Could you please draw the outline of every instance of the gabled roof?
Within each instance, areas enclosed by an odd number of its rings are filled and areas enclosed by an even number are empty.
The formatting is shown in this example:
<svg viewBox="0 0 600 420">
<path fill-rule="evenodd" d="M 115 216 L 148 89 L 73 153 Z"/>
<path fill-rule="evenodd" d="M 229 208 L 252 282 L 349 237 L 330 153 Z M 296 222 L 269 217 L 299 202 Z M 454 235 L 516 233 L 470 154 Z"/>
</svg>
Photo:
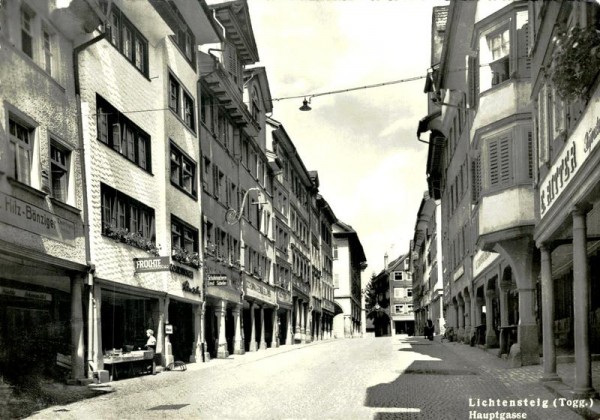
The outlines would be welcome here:
<svg viewBox="0 0 600 420">
<path fill-rule="evenodd" d="M 344 237 L 348 239 L 350 243 L 350 247 L 351 251 L 355 256 L 358 260 L 360 264 L 363 269 L 367 266 L 366 262 L 367 262 L 365 253 L 356 231 L 349 225 L 339 220 L 334 224 L 334 229 L 333 233 L 334 237 Z M 336 226 L 339 229 L 335 229 Z"/>
<path fill-rule="evenodd" d="M 217 19 L 226 31 L 226 39 L 234 44 L 238 50 L 241 61 L 244 65 L 253 64 L 259 61 L 258 51 L 252 27 L 247 1 L 245 0 L 236 0 L 228 2 L 216 3 L 209 0 L 209 8 L 215 11 Z"/>
<path fill-rule="evenodd" d="M 273 109 L 272 104 L 272 99 L 267 75 L 265 67 L 253 67 L 255 68 L 245 69 L 244 72 L 244 81 L 246 82 L 255 77 L 258 78 L 259 82 L 260 90 L 263 101 L 263 105 L 266 113 L 271 113 Z"/>
</svg>

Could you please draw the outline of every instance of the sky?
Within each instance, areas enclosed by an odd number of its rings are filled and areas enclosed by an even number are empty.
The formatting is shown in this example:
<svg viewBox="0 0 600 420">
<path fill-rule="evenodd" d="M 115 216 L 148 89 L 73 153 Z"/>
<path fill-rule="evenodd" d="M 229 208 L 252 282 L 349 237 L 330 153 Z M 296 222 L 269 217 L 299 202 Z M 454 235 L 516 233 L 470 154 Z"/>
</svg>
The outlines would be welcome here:
<svg viewBox="0 0 600 420">
<path fill-rule="evenodd" d="M 416 140 L 417 122 L 427 114 L 426 96 L 423 92 L 424 78 L 415 81 L 316 97 L 311 100 L 311 112 L 298 111 L 303 98 L 274 101 L 272 117 L 282 123 L 297 149 L 307 169 L 318 171 L 321 195 L 328 201 L 338 219 L 352 226 L 357 232 L 367 258 L 368 267 L 364 272 L 369 276 L 384 269 L 384 254 L 388 253 L 390 261 L 409 251 L 419 205 L 427 188 L 426 177 L 427 145 Z M 315 94 L 365 86 L 425 75 L 430 65 L 430 39 L 432 6 L 449 3 L 442 1 L 406 0 L 247 0 L 260 59 L 257 65 L 266 67 L 272 99 Z"/>
</svg>

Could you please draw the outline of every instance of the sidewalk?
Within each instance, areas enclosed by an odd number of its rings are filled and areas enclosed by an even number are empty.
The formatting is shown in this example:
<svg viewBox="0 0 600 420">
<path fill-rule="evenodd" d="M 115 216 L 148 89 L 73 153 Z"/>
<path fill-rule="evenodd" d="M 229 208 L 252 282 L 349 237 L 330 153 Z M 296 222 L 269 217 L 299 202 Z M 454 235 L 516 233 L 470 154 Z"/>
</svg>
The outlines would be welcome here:
<svg viewBox="0 0 600 420">
<path fill-rule="evenodd" d="M 571 403 L 574 399 L 571 389 L 574 383 L 575 363 L 561 363 L 557 365 L 557 372 L 562 381 L 558 382 L 544 382 L 540 381 L 543 374 L 543 365 L 538 365 L 515 368 L 510 368 L 508 362 L 496 355 L 497 349 L 487 350 L 483 348 L 475 347 L 460 343 L 444 341 L 439 336 L 434 339 L 447 348 L 462 355 L 470 361 L 479 365 L 480 369 L 498 379 L 518 396 L 533 396 L 547 395 L 550 399 L 561 398 L 567 399 L 558 401 L 564 403 L 568 408 L 587 419 L 600 419 L 600 400 L 596 398 L 592 401 L 586 400 L 584 408 L 574 408 Z M 600 383 L 600 361 L 592 363 L 592 384 Z"/>
<path fill-rule="evenodd" d="M 125 394 L 134 394 L 150 386 L 164 386 L 181 380 L 181 371 L 177 370 L 169 371 L 164 370 L 154 375 L 140 375 L 103 384 L 93 384 L 86 386 L 69 386 L 58 383 L 49 384 L 45 392 L 50 392 L 54 395 L 60 395 L 60 398 L 37 398 L 33 401 L 20 400 L 8 405 L 8 415 L 0 409 L 0 418 L 22 418 L 30 415 L 43 413 L 50 414 L 61 410 L 61 406 L 95 397 L 114 392 Z M 232 369 L 245 364 L 252 363 L 258 360 L 316 345 L 331 343 L 336 340 L 330 339 L 303 344 L 285 345 L 275 348 L 270 348 L 253 352 L 247 352 L 242 355 L 231 355 L 225 359 L 212 359 L 207 362 L 203 362 L 186 364 L 186 372 L 193 372 L 211 369 Z"/>
</svg>

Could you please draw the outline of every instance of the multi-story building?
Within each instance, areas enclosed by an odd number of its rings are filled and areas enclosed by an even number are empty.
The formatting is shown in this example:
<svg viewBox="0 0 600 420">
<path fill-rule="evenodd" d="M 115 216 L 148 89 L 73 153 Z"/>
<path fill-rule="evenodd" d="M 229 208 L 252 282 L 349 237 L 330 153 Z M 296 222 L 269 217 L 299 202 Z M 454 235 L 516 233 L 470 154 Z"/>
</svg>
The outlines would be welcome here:
<svg viewBox="0 0 600 420">
<path fill-rule="evenodd" d="M 424 328 L 430 319 L 433 324 L 435 334 L 443 334 L 445 325 L 443 309 L 443 280 L 442 264 L 438 259 L 441 255 L 441 215 L 438 202 L 430 197 L 428 192 L 425 192 L 418 211 L 414 237 L 411 243 L 411 248 L 410 252 L 412 269 L 414 311 L 415 317 L 415 335 L 424 335 Z"/>
<path fill-rule="evenodd" d="M 557 347 L 561 347 L 561 352 L 574 353 L 575 369 L 574 394 L 578 397 L 588 397 L 595 394 L 591 380 L 591 353 L 597 353 L 600 347 L 599 284 L 600 262 L 597 239 L 600 233 L 598 222 L 598 186 L 600 182 L 598 171 L 600 155 L 598 144 L 600 114 L 598 78 L 599 60 L 595 52 L 600 46 L 598 33 L 600 18 L 600 7 L 597 2 L 560 2 L 529 3 L 530 29 L 531 71 L 534 130 L 533 140 L 536 225 L 533 235 L 541 254 L 541 300 L 543 324 L 543 354 L 544 380 L 557 380 L 556 359 Z"/>
<path fill-rule="evenodd" d="M 55 370 L 57 354 L 64 354 L 63 365 L 72 367 L 63 374 L 74 380 L 84 379 L 86 370 L 85 355 L 84 314 L 88 304 L 89 274 L 91 270 L 85 228 L 87 213 L 82 167 L 83 161 L 82 132 L 78 125 L 78 96 L 77 59 L 103 20 L 103 15 L 95 2 L 75 1 L 65 8 L 53 3 L 22 1 L 7 1 L 0 6 L 0 114 L 0 272 L 0 371 L 8 382 L 22 381 L 29 376 L 64 376 Z"/>
<path fill-rule="evenodd" d="M 277 296 L 271 264 L 275 259 L 272 194 L 273 174 L 266 155 L 267 145 L 266 114 L 272 111 L 268 82 L 264 68 L 247 68 L 259 60 L 246 1 L 231 2 L 211 2 L 210 7 L 223 30 L 223 41 L 217 45 L 204 45 L 202 57 L 202 100 L 201 117 L 203 128 L 201 137 L 204 169 L 203 174 L 204 196 L 203 209 L 205 224 L 204 236 L 206 253 L 207 307 L 206 337 L 208 350 L 213 357 L 226 357 L 231 354 L 277 346 Z"/>
<path fill-rule="evenodd" d="M 293 309 L 291 315 L 292 337 L 294 341 L 304 343 L 311 340 L 311 316 L 312 308 L 311 285 L 312 268 L 311 241 L 311 201 L 317 190 L 311 177 L 288 134 L 280 123 L 271 119 L 270 122 L 274 128 L 272 150 L 281 168 L 278 178 L 278 188 L 274 193 L 277 202 L 289 213 L 288 220 L 289 236 L 285 236 L 285 229 L 283 229 L 284 240 L 288 245 L 287 259 L 291 269 L 290 277 Z M 281 266 L 287 267 L 282 260 Z"/>
<path fill-rule="evenodd" d="M 339 307 L 334 304 L 333 258 L 333 241 L 332 226 L 337 220 L 336 216 L 326 200 L 319 194 L 317 197 L 317 204 L 319 208 L 320 237 L 321 259 L 321 277 L 320 281 L 321 293 L 321 306 L 322 312 L 317 335 L 322 339 L 328 339 L 332 337 L 333 318 L 339 311 Z"/>
<path fill-rule="evenodd" d="M 81 102 L 87 202 L 89 224 L 87 228 L 90 244 L 89 261 L 96 266 L 90 291 L 89 328 L 89 360 L 95 370 L 103 370 L 106 351 L 142 347 L 146 341 L 146 329 L 154 330 L 157 338 L 156 351 L 159 363 L 168 364 L 175 360 L 194 361 L 202 358 L 201 311 L 203 300 L 203 281 L 200 269 L 200 249 L 201 213 L 198 180 L 201 166 L 197 116 L 198 88 L 197 51 L 199 44 L 219 41 L 218 29 L 204 3 L 137 1 L 101 2 L 101 8 L 108 17 L 103 32 L 80 53 L 78 62 Z M 152 266 L 143 265 L 143 260 L 150 255 L 159 257 Z"/>
<path fill-rule="evenodd" d="M 352 227 L 338 220 L 332 225 L 333 237 L 333 267 L 334 289 L 334 299 L 343 312 L 334 316 L 333 328 L 335 338 L 360 336 L 361 332 L 362 309 L 361 304 L 362 287 L 361 279 L 362 273 L 367 267 L 366 257 L 357 233 Z"/>
<path fill-rule="evenodd" d="M 500 344 L 500 353 L 508 355 L 515 366 L 539 363 L 538 348 L 539 331 L 536 319 L 536 277 L 532 237 L 535 219 L 532 183 L 532 130 L 530 104 L 530 63 L 527 48 L 529 30 L 527 2 L 497 2 L 491 1 L 469 2 L 451 1 L 444 26 L 442 50 L 432 48 L 432 69 L 426 89 L 429 93 L 429 116 L 421 121 L 419 131 L 431 130 L 427 173 L 431 197 L 441 200 L 442 216 L 444 292 L 448 323 L 456 332 L 458 340 L 471 341 L 475 335 L 485 336 L 486 346 L 493 347 Z M 515 206 L 505 206 L 508 201 Z"/>
<path fill-rule="evenodd" d="M 388 278 L 390 302 L 390 315 L 393 335 L 400 334 L 404 334 L 413 335 L 415 331 L 415 321 L 413 297 L 413 285 L 409 254 L 400 256 L 389 263 L 384 271 Z"/>
</svg>

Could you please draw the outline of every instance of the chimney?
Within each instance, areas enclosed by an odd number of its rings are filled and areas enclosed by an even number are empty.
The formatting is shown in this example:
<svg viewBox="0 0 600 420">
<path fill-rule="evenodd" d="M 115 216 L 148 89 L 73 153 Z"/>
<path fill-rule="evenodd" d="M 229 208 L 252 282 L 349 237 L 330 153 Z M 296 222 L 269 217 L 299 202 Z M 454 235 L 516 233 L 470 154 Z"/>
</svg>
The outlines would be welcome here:
<svg viewBox="0 0 600 420">
<path fill-rule="evenodd" d="M 388 265 L 388 256 L 387 251 L 384 255 L 384 270 L 387 269 Z"/>
</svg>

